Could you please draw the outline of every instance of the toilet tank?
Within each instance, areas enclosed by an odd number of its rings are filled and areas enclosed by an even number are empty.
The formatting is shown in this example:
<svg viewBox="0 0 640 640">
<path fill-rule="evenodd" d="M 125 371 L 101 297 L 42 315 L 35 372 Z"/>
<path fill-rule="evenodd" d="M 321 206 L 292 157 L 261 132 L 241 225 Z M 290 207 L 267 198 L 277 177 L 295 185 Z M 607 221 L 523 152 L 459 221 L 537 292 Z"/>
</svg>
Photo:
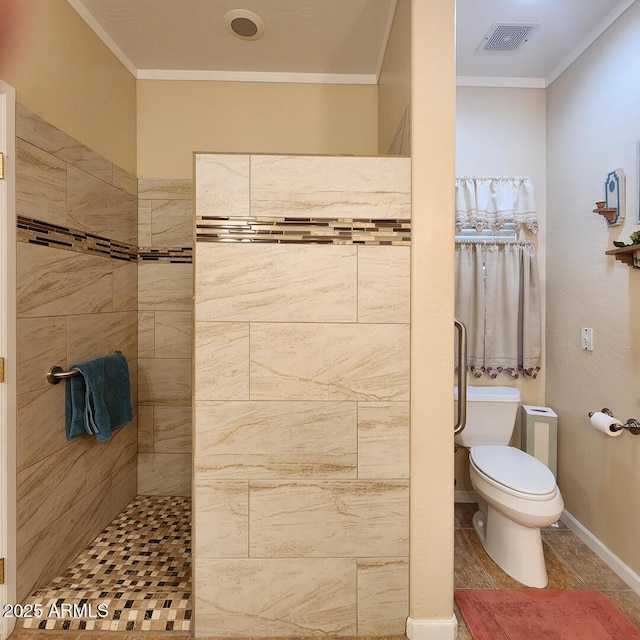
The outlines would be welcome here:
<svg viewBox="0 0 640 640">
<path fill-rule="evenodd" d="M 465 429 L 459 434 L 455 436 L 455 442 L 460 445 L 466 447 L 478 445 L 507 445 L 511 438 L 520 401 L 520 393 L 518 389 L 512 387 L 498 386 L 467 386 L 467 416 Z M 458 388 L 454 386 L 454 398 L 457 406 Z"/>
</svg>

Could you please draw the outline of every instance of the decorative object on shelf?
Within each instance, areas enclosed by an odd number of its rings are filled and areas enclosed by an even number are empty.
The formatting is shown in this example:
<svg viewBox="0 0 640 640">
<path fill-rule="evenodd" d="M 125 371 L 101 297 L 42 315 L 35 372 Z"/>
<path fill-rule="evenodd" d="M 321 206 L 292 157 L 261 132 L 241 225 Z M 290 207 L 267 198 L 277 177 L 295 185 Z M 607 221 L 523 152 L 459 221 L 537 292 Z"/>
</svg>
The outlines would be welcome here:
<svg viewBox="0 0 640 640">
<path fill-rule="evenodd" d="M 615 224 L 620 224 L 625 217 L 625 202 L 626 198 L 625 189 L 625 176 L 622 169 L 616 169 L 608 174 L 605 185 L 606 201 L 606 208 L 616 207 L 618 211 Z"/>
<path fill-rule="evenodd" d="M 613 241 L 614 246 L 617 248 L 627 247 L 635 245 L 640 243 L 640 231 L 634 231 L 630 236 L 631 243 L 627 243 L 620 241 Z"/>
<path fill-rule="evenodd" d="M 609 226 L 621 225 L 625 217 L 625 176 L 622 169 L 616 169 L 608 174 L 605 183 L 605 201 L 600 201 L 596 202 L 596 207 L 593 211 L 605 217 Z"/>
<path fill-rule="evenodd" d="M 604 201 L 596 202 L 596 207 L 593 212 L 604 216 L 609 224 L 610 225 L 616 224 L 617 208 L 615 207 L 605 207 L 606 203 Z"/>
<path fill-rule="evenodd" d="M 615 249 L 610 250 L 605 252 L 606 255 L 613 255 L 615 259 L 634 267 L 640 268 L 640 231 L 635 231 L 630 236 L 631 243 L 628 244 L 621 241 L 613 241 Z"/>
</svg>

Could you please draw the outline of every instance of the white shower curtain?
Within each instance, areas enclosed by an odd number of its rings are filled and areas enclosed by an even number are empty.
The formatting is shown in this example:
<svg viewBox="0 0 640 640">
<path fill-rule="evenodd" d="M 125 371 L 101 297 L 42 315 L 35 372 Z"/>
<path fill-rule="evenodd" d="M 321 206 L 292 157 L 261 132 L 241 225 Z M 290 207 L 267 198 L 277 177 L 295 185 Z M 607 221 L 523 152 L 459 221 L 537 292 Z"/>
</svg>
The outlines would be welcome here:
<svg viewBox="0 0 640 640">
<path fill-rule="evenodd" d="M 539 282 L 535 248 L 532 242 L 456 241 L 456 278 L 455 315 L 468 326 L 468 371 L 478 378 L 484 373 L 493 379 L 503 372 L 517 378 L 521 373 L 535 378 L 540 368 L 541 360 L 541 315 Z"/>
</svg>

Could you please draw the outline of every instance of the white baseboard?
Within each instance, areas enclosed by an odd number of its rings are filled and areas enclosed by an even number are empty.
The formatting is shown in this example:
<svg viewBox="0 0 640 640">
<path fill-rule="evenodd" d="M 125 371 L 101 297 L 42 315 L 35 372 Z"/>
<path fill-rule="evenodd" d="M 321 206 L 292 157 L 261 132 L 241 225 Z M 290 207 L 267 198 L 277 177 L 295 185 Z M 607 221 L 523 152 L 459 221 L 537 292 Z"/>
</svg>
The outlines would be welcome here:
<svg viewBox="0 0 640 640">
<path fill-rule="evenodd" d="M 640 595 L 640 576 L 624 563 L 597 538 L 581 523 L 567 511 L 565 510 L 560 520 L 597 555 L 615 573 L 632 589 Z"/>
<path fill-rule="evenodd" d="M 458 624 L 455 615 L 450 619 L 421 620 L 408 617 L 406 627 L 406 634 L 409 640 L 457 640 L 458 636 L 457 632 Z"/>
<path fill-rule="evenodd" d="M 470 491 L 454 490 L 454 502 L 459 503 L 478 503 L 477 495 L 475 491 Z"/>
</svg>

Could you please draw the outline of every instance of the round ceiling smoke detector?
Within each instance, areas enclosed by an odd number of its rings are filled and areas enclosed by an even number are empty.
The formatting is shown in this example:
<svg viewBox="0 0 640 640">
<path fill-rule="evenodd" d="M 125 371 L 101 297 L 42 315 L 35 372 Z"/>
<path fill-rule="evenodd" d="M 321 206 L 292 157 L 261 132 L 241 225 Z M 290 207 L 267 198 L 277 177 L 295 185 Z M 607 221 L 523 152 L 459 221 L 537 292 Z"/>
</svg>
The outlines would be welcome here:
<svg viewBox="0 0 640 640">
<path fill-rule="evenodd" d="M 264 30 L 264 24 L 261 18 L 256 14 L 248 10 L 242 9 L 235 9 L 225 13 L 224 20 L 227 30 L 234 36 L 243 40 L 256 40 L 263 36 Z"/>
</svg>

